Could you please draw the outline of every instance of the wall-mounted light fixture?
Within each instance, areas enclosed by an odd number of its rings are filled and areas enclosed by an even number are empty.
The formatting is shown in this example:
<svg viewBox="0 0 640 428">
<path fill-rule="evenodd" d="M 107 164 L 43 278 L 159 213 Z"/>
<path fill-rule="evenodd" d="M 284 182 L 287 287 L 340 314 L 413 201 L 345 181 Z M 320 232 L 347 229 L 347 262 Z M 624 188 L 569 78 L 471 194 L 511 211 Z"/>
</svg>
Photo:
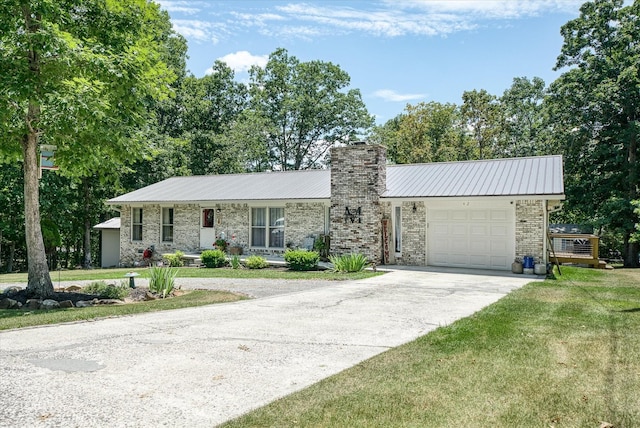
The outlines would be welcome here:
<svg viewBox="0 0 640 428">
<path fill-rule="evenodd" d="M 219 208 L 217 208 L 216 211 L 217 214 L 220 214 L 221 213 L 221 209 Z"/>
<path fill-rule="evenodd" d="M 417 211 L 417 207 L 415 202 L 414 201 L 412 209 L 413 213 L 416 213 Z"/>
</svg>

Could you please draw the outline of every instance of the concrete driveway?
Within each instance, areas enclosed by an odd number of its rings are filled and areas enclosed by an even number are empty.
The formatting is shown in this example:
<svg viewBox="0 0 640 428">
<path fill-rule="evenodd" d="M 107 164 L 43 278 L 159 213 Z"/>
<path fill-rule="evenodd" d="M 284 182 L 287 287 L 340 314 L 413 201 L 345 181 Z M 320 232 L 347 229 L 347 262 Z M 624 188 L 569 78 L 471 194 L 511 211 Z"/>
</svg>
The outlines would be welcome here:
<svg viewBox="0 0 640 428">
<path fill-rule="evenodd" d="M 299 291 L 228 304 L 161 312 L 88 322 L 0 332 L 0 426 L 22 427 L 45 426 L 85 427 L 145 426 L 211 427 L 305 387 L 384 351 L 412 340 L 432 330 L 475 312 L 535 278 L 531 276 L 425 270 L 395 270 L 384 275 L 365 280 L 332 283 Z"/>
</svg>

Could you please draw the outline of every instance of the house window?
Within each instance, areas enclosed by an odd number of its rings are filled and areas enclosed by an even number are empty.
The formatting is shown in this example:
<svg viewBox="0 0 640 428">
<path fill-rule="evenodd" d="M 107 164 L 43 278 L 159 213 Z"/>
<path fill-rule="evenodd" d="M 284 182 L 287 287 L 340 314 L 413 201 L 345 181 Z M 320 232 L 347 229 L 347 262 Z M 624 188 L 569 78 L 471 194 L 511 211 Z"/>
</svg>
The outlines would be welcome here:
<svg viewBox="0 0 640 428">
<path fill-rule="evenodd" d="M 202 227 L 205 228 L 213 228 L 214 226 L 214 209 L 203 209 L 202 212 Z"/>
<path fill-rule="evenodd" d="M 142 233 L 143 229 L 143 212 L 142 208 L 132 208 L 132 241 L 142 241 L 143 237 Z"/>
<path fill-rule="evenodd" d="M 397 205 L 394 210 L 394 231 L 395 253 L 401 253 L 402 249 L 402 224 L 401 207 Z"/>
<path fill-rule="evenodd" d="M 162 242 L 173 242 L 174 213 L 174 208 L 162 208 Z"/>
<path fill-rule="evenodd" d="M 255 247 L 284 248 L 284 208 L 252 208 L 251 213 L 251 246 Z"/>
</svg>

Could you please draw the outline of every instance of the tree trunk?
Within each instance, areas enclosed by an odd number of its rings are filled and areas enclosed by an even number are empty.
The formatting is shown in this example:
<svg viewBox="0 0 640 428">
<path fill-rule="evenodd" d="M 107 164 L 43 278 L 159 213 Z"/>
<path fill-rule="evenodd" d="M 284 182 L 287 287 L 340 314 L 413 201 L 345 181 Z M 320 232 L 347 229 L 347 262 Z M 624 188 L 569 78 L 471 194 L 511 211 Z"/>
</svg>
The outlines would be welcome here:
<svg viewBox="0 0 640 428">
<path fill-rule="evenodd" d="M 27 122 L 30 128 L 24 137 L 22 144 L 24 164 L 24 195 L 25 217 L 25 232 L 28 262 L 28 276 L 27 295 L 42 298 L 50 297 L 54 291 L 48 268 L 45 248 L 43 240 L 39 207 L 39 171 L 38 148 L 38 132 L 31 127 L 39 113 L 39 107 L 31 102 L 28 111 Z"/>
<path fill-rule="evenodd" d="M 82 265 L 84 269 L 91 269 L 91 223 L 90 219 L 91 215 L 89 180 L 86 176 L 83 180 L 84 202 L 84 232 L 83 255 L 83 260 Z"/>
<path fill-rule="evenodd" d="M 629 143 L 627 159 L 628 165 L 628 178 L 629 200 L 633 201 L 638 199 L 637 185 L 638 181 L 637 150 L 637 136 L 634 130 L 632 128 L 629 133 L 631 133 Z M 630 242 L 631 233 L 624 233 L 624 266 L 636 268 L 640 266 L 639 254 L 640 244 L 636 242 Z"/>
<path fill-rule="evenodd" d="M 12 273 L 13 271 L 13 265 L 15 257 L 15 252 L 16 246 L 14 241 L 11 241 L 9 245 L 9 254 L 7 262 L 6 271 L 8 273 Z"/>
</svg>

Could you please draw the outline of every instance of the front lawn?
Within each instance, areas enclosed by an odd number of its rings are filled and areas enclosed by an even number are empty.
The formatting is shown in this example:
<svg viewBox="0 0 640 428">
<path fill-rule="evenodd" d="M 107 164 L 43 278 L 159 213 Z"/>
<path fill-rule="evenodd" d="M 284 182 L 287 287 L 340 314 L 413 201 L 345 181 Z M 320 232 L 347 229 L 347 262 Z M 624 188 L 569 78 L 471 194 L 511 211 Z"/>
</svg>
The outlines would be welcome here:
<svg viewBox="0 0 640 428">
<path fill-rule="evenodd" d="M 563 275 L 555 279 L 527 285 L 472 316 L 436 330 L 406 345 L 388 351 L 293 395 L 284 398 L 224 425 L 228 427 L 272 426 L 341 427 L 351 426 L 366 427 L 625 427 L 639 426 L 640 413 L 640 270 L 623 270 L 609 271 L 563 267 Z"/>
<path fill-rule="evenodd" d="M 212 268 L 178 268 L 177 278 L 259 278 L 293 280 L 355 280 L 380 275 L 380 272 L 365 271 L 353 273 L 340 273 L 328 271 L 309 271 L 305 272 L 293 271 L 283 268 L 250 269 Z M 110 269 L 74 270 L 53 271 L 49 272 L 54 285 L 60 281 L 100 280 L 113 281 L 126 280 L 125 274 L 131 272 L 139 273 L 141 278 L 148 277 L 149 268 L 137 268 L 133 269 L 121 268 Z M 27 282 L 27 273 L 13 273 L 11 274 L 0 274 L 0 284 Z"/>
<path fill-rule="evenodd" d="M 31 311 L 10 309 L 0 310 L 0 330 L 77 321 L 91 320 L 108 317 L 131 315 L 149 312 L 185 308 L 220 303 L 227 303 L 245 299 L 247 297 L 228 292 L 220 291 L 195 290 L 176 297 L 142 302 L 117 305 L 103 305 L 80 308 L 75 308 L 48 310 L 35 310 Z"/>
</svg>

